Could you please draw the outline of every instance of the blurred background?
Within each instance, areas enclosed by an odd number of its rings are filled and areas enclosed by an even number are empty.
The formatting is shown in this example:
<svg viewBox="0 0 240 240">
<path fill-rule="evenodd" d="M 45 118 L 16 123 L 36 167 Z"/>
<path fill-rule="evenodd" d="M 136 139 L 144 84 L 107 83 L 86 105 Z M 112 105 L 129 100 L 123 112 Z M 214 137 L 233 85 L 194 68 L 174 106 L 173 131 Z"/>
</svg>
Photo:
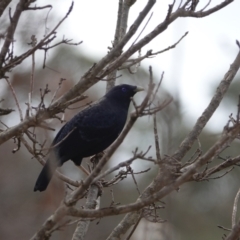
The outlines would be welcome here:
<svg viewBox="0 0 240 240">
<path fill-rule="evenodd" d="M 151 49 L 159 51 L 173 44 L 188 30 L 188 35 L 175 49 L 151 59 L 144 60 L 137 73 L 132 75 L 125 71 L 120 72 L 123 76 L 116 83 L 128 83 L 147 87 L 149 77 L 148 66 L 153 65 L 154 81 L 158 82 L 163 71 L 165 72 L 162 86 L 158 98 L 160 102 L 172 96 L 174 100 L 169 106 L 157 115 L 162 154 L 172 154 L 189 131 L 209 102 L 218 84 L 233 61 L 238 51 L 235 40 L 240 38 L 239 24 L 240 18 L 239 12 L 240 6 L 239 1 L 231 4 L 224 9 L 204 19 L 179 19 L 163 33 L 142 50 L 142 54 Z M 60 46 L 48 52 L 46 68 L 42 69 L 43 59 L 43 52 L 36 53 L 36 67 L 33 105 L 37 105 L 40 99 L 40 88 L 44 89 L 47 83 L 51 91 L 46 98 L 46 106 L 50 103 L 52 95 L 58 86 L 60 79 L 64 78 L 58 97 L 71 88 L 90 67 L 107 53 L 114 35 L 118 2 L 110 0 L 98 1 L 91 0 L 87 1 L 77 1 L 71 14 L 58 30 L 57 39 L 61 40 L 63 36 L 76 42 L 83 41 L 80 46 Z M 222 178 L 205 182 L 189 183 L 181 187 L 179 192 L 174 192 L 163 199 L 165 208 L 159 212 L 165 223 L 152 223 L 142 220 L 132 238 L 142 240 L 168 239 L 181 240 L 220 239 L 225 232 L 216 226 L 220 225 L 230 228 L 233 202 L 239 187 L 239 170 L 236 166 L 233 171 Z M 29 239 L 57 207 L 64 196 L 65 191 L 62 182 L 55 178 L 45 193 L 33 193 L 33 186 L 42 167 L 26 150 L 23 145 L 14 155 L 12 151 L 17 145 L 12 140 L 0 146 L 1 159 L 0 164 L 0 239 Z M 36 35 L 39 40 L 56 25 L 68 10 L 71 1 L 55 1 L 52 10 L 30 11 L 23 14 L 15 35 L 15 54 L 18 55 L 29 49 L 29 44 L 32 34 Z M 236 116 L 240 83 L 239 73 L 222 103 L 200 137 L 203 153 L 207 150 L 218 138 L 231 113 Z M 149 154 L 155 158 L 154 137 L 152 131 L 152 117 L 146 117 L 139 120 L 109 163 L 112 166 L 131 157 L 133 150 L 137 147 L 144 151 L 152 144 L 152 148 Z M 29 85 L 31 73 L 31 57 L 16 67 L 9 75 L 24 113 L 28 99 Z M 123 204 L 133 202 L 139 196 L 131 177 L 129 177 L 115 186 L 104 190 L 100 206 L 109 206 L 111 202 L 111 188 L 114 193 L 115 201 Z M 123 216 L 105 218 L 92 222 L 86 239 L 105 239 Z M 8 85 L 2 80 L 0 86 L 1 107 L 16 109 L 12 114 L 0 118 L 9 128 L 19 122 L 19 115 Z M 157 173 L 157 166 L 139 159 L 133 165 L 134 171 L 142 171 L 151 168 L 147 173 L 135 175 L 141 192 L 145 189 Z M 76 104 L 65 112 L 64 119 L 68 120 L 88 102 L 97 100 L 105 94 L 106 82 L 100 82 L 87 91 L 88 98 L 83 102 Z M 153 9 L 153 16 L 142 36 L 152 30 L 159 22 L 165 18 L 169 1 L 158 1 Z M 48 146 L 62 125 L 57 119 L 47 121 L 49 126 L 55 128 L 55 132 L 40 129 L 36 131 L 40 142 L 47 140 Z M 60 170 L 71 178 L 80 180 L 85 177 L 72 163 L 68 162 Z M 75 224 L 54 233 L 52 239 L 71 239 Z M 129 27 L 144 6 L 145 1 L 137 1 L 130 12 Z M 239 142 L 234 142 L 232 146 L 222 153 L 221 157 L 240 155 Z M 8 11 L 1 18 L 0 33 L 4 33 L 8 25 Z M 135 100 L 139 104 L 146 93 L 136 94 Z M 185 159 L 189 158 L 198 147 L 197 143 Z M 38 1 L 38 5 L 47 5 L 49 1 Z M 212 1 L 211 6 L 219 4 L 219 1 Z M 222 159 L 216 159 L 214 163 L 221 163 Z M 15 9 L 15 0 L 10 6 Z"/>
</svg>

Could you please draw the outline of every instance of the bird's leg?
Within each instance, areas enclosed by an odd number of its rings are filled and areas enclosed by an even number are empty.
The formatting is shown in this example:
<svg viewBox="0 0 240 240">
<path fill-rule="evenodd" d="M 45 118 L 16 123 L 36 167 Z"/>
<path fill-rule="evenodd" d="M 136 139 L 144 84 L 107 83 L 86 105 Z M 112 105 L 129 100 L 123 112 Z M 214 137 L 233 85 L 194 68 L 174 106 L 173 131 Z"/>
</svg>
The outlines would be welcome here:
<svg viewBox="0 0 240 240">
<path fill-rule="evenodd" d="M 90 158 L 90 160 L 93 166 L 91 167 L 90 171 L 92 171 L 95 167 L 100 159 L 101 159 L 104 154 L 104 152 L 100 152 L 102 153 L 99 153 Z M 77 167 L 79 167 L 88 177 L 90 174 L 90 173 L 87 169 L 80 165 L 77 165 Z"/>
<path fill-rule="evenodd" d="M 102 157 L 103 157 L 104 153 L 103 151 L 95 155 L 90 158 L 90 162 L 92 163 L 92 169 L 94 169 Z"/>
</svg>

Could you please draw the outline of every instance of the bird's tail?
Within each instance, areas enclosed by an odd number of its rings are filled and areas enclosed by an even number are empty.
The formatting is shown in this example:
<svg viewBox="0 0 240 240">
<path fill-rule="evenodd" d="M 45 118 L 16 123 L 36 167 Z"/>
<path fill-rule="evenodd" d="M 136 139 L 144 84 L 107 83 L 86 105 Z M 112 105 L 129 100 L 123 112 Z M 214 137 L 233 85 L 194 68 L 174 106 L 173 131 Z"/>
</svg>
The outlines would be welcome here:
<svg viewBox="0 0 240 240">
<path fill-rule="evenodd" d="M 47 160 L 46 163 L 43 168 L 36 182 L 34 189 L 34 191 L 41 191 L 39 192 L 46 190 L 47 187 L 55 171 L 58 166 L 58 165 L 54 158 L 51 158 Z"/>
</svg>

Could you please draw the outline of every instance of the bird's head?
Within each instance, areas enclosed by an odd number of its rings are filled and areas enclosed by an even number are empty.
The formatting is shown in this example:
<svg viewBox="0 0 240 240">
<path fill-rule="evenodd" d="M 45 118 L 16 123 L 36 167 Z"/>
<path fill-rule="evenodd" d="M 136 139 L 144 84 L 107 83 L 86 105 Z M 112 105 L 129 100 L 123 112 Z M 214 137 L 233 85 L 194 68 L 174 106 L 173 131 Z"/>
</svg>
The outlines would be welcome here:
<svg viewBox="0 0 240 240">
<path fill-rule="evenodd" d="M 145 90 L 141 87 L 125 84 L 120 84 L 122 85 L 118 85 L 109 90 L 109 92 L 104 96 L 108 99 L 112 100 L 116 100 L 118 101 L 129 105 L 130 101 L 131 101 L 131 97 L 133 97 L 137 92 Z"/>
</svg>

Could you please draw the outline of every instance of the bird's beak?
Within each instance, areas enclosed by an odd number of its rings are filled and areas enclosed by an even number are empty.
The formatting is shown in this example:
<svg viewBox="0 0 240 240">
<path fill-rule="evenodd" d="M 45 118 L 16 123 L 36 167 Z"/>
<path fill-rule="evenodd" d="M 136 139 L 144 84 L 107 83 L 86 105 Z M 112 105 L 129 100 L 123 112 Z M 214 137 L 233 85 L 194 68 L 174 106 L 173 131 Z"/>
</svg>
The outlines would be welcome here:
<svg viewBox="0 0 240 240">
<path fill-rule="evenodd" d="M 144 88 L 140 87 L 141 86 L 136 86 L 135 92 L 145 91 L 144 90 Z"/>
</svg>

